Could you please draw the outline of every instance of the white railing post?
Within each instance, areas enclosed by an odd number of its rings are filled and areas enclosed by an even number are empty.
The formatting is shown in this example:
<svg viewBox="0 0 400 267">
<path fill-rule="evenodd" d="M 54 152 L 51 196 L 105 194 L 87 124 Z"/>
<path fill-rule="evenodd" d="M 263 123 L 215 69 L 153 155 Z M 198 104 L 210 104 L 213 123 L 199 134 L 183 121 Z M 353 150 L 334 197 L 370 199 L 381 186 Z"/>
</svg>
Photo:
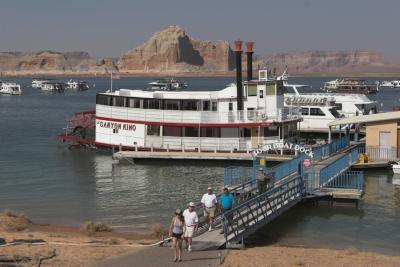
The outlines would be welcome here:
<svg viewBox="0 0 400 267">
<path fill-rule="evenodd" d="M 169 152 L 169 144 L 167 144 L 167 152 Z"/>
<path fill-rule="evenodd" d="M 182 148 L 182 152 L 185 152 L 185 145 L 183 144 L 181 146 Z"/>
<path fill-rule="evenodd" d="M 136 142 L 135 147 L 135 152 L 138 152 L 138 146 Z"/>
<path fill-rule="evenodd" d="M 152 142 L 151 147 L 151 151 L 152 153 L 154 149 L 153 144 Z"/>
</svg>

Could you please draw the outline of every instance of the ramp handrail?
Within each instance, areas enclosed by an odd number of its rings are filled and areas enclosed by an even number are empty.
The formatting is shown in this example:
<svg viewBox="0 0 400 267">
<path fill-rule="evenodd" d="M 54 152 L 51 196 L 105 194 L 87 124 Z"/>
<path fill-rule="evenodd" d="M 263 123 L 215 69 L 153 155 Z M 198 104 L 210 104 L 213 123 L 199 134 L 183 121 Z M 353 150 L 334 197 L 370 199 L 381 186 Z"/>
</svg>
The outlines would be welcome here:
<svg viewBox="0 0 400 267">
<path fill-rule="evenodd" d="M 296 203 L 301 199 L 303 192 L 303 181 L 300 175 L 291 180 L 273 188 L 262 194 L 261 194 L 222 214 L 222 222 L 224 230 L 225 243 L 231 240 L 238 240 L 242 237 L 246 237 L 255 231 L 263 225 L 274 218 L 282 212 Z M 229 224 L 232 227 L 228 227 Z"/>
</svg>

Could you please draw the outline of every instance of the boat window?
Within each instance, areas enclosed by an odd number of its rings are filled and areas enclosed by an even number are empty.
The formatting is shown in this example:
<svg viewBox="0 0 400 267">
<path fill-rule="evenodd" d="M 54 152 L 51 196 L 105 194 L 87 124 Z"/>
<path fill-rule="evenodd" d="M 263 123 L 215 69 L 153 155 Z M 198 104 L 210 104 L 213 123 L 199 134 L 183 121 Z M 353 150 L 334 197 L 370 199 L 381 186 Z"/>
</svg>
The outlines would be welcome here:
<svg viewBox="0 0 400 267">
<path fill-rule="evenodd" d="M 217 102 L 212 102 L 212 111 L 217 111 Z"/>
<path fill-rule="evenodd" d="M 229 104 L 229 111 L 233 111 L 233 104 L 231 101 Z"/>
<path fill-rule="evenodd" d="M 165 100 L 164 109 L 169 110 L 178 110 L 180 109 L 179 100 Z"/>
<path fill-rule="evenodd" d="M 210 101 L 206 100 L 207 101 L 203 101 L 203 111 L 209 111 L 210 109 Z"/>
<path fill-rule="evenodd" d="M 266 88 L 266 93 L 267 97 L 269 95 L 275 95 L 275 85 L 273 84 L 269 84 L 271 85 L 267 85 Z"/>
<path fill-rule="evenodd" d="M 105 105 L 110 106 L 111 104 L 111 96 L 99 94 L 97 94 L 96 99 L 96 104 L 103 105 Z"/>
<path fill-rule="evenodd" d="M 248 85 L 248 96 L 257 96 L 257 85 Z"/>
<path fill-rule="evenodd" d="M 301 114 L 304 115 L 309 115 L 309 108 L 301 108 Z"/>
<path fill-rule="evenodd" d="M 128 98 L 127 101 L 127 107 L 132 108 L 140 108 L 140 99 L 130 98 Z"/>
<path fill-rule="evenodd" d="M 337 108 L 333 108 L 329 109 L 329 110 L 335 118 L 341 118 L 341 114 L 335 109 Z"/>
<path fill-rule="evenodd" d="M 197 111 L 198 109 L 198 102 L 200 101 L 194 100 L 183 100 L 182 103 L 183 110 L 192 110 Z"/>
<path fill-rule="evenodd" d="M 265 91 L 261 90 L 259 92 L 259 98 L 263 98 L 264 94 L 264 92 Z"/>
<path fill-rule="evenodd" d="M 342 110 L 342 103 L 335 103 L 335 106 L 336 110 Z"/>
<path fill-rule="evenodd" d="M 114 96 L 113 99 L 113 106 L 124 107 L 125 107 L 125 98 L 121 96 Z"/>
<path fill-rule="evenodd" d="M 310 115 L 313 116 L 325 116 L 324 112 L 319 108 L 310 108 Z"/>
<path fill-rule="evenodd" d="M 201 127 L 201 137 L 214 137 L 216 138 L 221 137 L 221 133 L 220 128 L 212 127 Z"/>
<path fill-rule="evenodd" d="M 147 135 L 150 136 L 160 136 L 160 125 L 147 125 Z"/>
<path fill-rule="evenodd" d="M 168 126 L 164 126 L 163 129 L 163 136 L 168 136 L 181 137 L 182 135 L 182 128 L 180 127 Z"/>
<path fill-rule="evenodd" d="M 197 127 L 184 127 L 184 136 L 187 137 L 198 137 L 199 135 L 199 128 Z"/>
<path fill-rule="evenodd" d="M 149 99 L 148 102 L 148 109 L 160 109 L 160 100 Z"/>
<path fill-rule="evenodd" d="M 280 81 L 276 81 L 277 91 L 277 95 L 284 95 L 282 94 L 286 93 L 286 91 L 284 85 L 283 86 L 283 81 L 279 80 Z"/>
<path fill-rule="evenodd" d="M 279 135 L 278 128 L 277 126 L 271 126 L 267 127 L 264 127 L 264 137 L 268 137 L 277 136 Z"/>
<path fill-rule="evenodd" d="M 243 128 L 243 133 L 242 131 L 243 136 L 241 137 L 251 137 L 251 128 Z"/>
</svg>

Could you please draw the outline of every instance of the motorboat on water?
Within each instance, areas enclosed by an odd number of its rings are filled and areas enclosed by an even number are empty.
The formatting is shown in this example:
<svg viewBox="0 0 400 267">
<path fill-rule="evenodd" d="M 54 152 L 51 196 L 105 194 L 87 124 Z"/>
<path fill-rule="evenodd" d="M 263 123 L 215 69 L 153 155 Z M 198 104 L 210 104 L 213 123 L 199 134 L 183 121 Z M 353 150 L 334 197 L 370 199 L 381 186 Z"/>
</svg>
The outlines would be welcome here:
<svg viewBox="0 0 400 267">
<path fill-rule="evenodd" d="M 390 81 L 383 81 L 380 83 L 380 87 L 385 87 L 396 88 L 400 88 L 400 80 L 394 80 Z"/>
<path fill-rule="evenodd" d="M 41 78 L 33 78 L 32 81 L 32 88 L 41 88 L 44 83 L 48 83 L 53 81 L 53 79 Z"/>
<path fill-rule="evenodd" d="M 0 81 L 0 94 L 18 95 L 21 95 L 22 93 L 21 86 L 15 82 L 9 81 Z"/>
<path fill-rule="evenodd" d="M 393 171 L 393 173 L 398 174 L 400 174 L 400 162 L 398 161 L 393 161 L 389 162 L 389 164 L 391 167 Z"/>
<path fill-rule="evenodd" d="M 66 82 L 66 89 L 81 90 L 79 91 L 87 90 L 89 89 L 89 85 L 85 81 L 81 81 L 70 79 L 70 80 Z"/>
<path fill-rule="evenodd" d="M 284 95 L 286 106 L 296 106 L 302 109 L 303 120 L 300 126 L 300 131 L 313 132 L 324 132 L 328 131 L 328 123 L 338 118 L 350 117 L 355 116 L 376 113 L 376 102 L 369 99 L 366 95 L 360 94 L 328 93 L 299 93 L 299 89 L 307 89 L 308 85 L 294 84 L 289 84 L 288 81 L 287 76 L 280 76 L 280 79 L 284 79 L 284 84 L 286 91 Z"/>
<path fill-rule="evenodd" d="M 66 84 L 65 83 L 53 82 L 47 82 L 42 84 L 41 89 L 42 91 L 57 92 L 64 92 L 65 88 L 66 88 Z"/>
<path fill-rule="evenodd" d="M 324 83 L 324 87 L 321 89 L 329 93 L 358 93 L 365 94 L 378 93 L 379 83 L 363 79 L 341 78 L 329 81 Z"/>
<path fill-rule="evenodd" d="M 179 90 L 187 88 L 187 83 L 182 80 L 178 80 L 173 78 L 164 78 L 148 83 L 149 86 L 151 86 L 147 89 L 152 90 L 160 90 L 164 91 Z"/>
</svg>

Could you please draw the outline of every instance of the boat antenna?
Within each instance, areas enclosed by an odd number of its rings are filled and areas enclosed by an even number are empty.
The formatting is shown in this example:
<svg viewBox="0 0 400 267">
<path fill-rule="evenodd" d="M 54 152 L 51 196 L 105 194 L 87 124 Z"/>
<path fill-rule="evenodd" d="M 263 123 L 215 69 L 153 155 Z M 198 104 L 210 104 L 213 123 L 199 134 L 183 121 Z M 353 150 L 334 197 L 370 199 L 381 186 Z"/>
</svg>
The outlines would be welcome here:
<svg viewBox="0 0 400 267">
<path fill-rule="evenodd" d="M 113 91 L 113 70 L 111 69 L 110 84 L 111 84 L 110 87 L 112 93 Z"/>
</svg>

